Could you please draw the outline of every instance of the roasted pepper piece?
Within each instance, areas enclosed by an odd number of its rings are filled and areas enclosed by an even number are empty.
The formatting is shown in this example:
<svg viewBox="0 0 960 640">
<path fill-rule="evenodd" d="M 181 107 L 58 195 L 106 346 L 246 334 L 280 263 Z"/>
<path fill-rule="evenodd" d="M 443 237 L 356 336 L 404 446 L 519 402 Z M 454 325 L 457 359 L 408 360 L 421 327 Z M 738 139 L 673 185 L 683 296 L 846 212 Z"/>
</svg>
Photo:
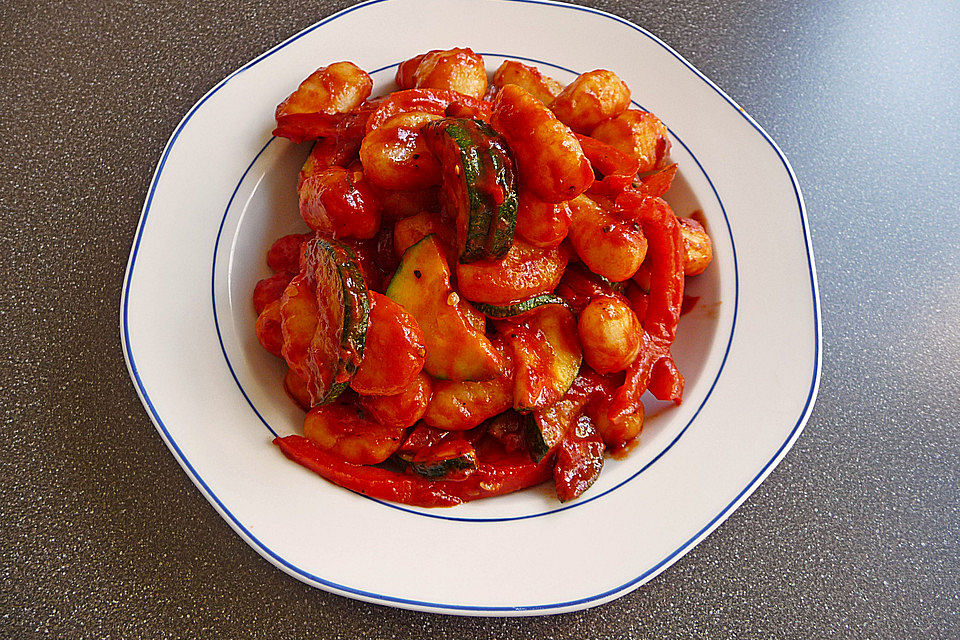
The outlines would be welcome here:
<svg viewBox="0 0 960 640">
<path fill-rule="evenodd" d="M 539 463 L 517 461 L 497 463 L 478 463 L 476 471 L 465 480 L 430 480 L 371 466 L 353 464 L 324 451 L 304 437 L 292 435 L 273 440 L 285 456 L 340 486 L 370 497 L 424 507 L 451 506 L 476 499 L 506 494 L 539 484 L 551 476 L 553 459 L 549 458 Z"/>
<path fill-rule="evenodd" d="M 603 466 L 604 442 L 589 417 L 581 416 L 573 425 L 560 445 L 557 452 L 557 460 L 553 473 L 558 499 L 562 502 L 567 502 L 578 497 L 592 485 L 599 476 Z"/>
<path fill-rule="evenodd" d="M 609 418 L 616 421 L 639 410 L 642 393 L 648 389 L 661 400 L 670 400 L 678 404 L 682 401 L 683 378 L 673 362 L 670 347 L 674 340 L 682 306 L 684 282 L 682 241 L 678 221 L 669 206 L 661 199 L 648 197 L 635 190 L 627 190 L 617 198 L 616 203 L 622 215 L 638 219 L 649 244 L 647 256 L 650 266 L 650 290 L 643 322 L 643 336 L 639 353 L 635 361 L 628 367 L 625 383 L 616 391 Z"/>
<path fill-rule="evenodd" d="M 600 174 L 591 187 L 590 192 L 614 196 L 622 191 L 633 183 L 640 165 L 639 160 L 626 154 L 612 146 L 585 135 L 575 134 L 586 156 L 595 172 Z"/>
</svg>

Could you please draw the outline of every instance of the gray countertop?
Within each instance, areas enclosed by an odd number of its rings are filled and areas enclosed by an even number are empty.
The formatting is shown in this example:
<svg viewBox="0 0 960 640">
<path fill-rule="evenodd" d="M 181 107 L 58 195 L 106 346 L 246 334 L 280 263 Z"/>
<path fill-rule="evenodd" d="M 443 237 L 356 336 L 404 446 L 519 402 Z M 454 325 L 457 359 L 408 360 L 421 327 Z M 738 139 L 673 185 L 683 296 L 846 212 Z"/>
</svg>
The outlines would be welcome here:
<svg viewBox="0 0 960 640">
<path fill-rule="evenodd" d="M 118 304 L 125 265 L 145 194 L 159 155 L 181 116 L 215 83 L 255 55 L 349 3 L 323 1 L 95 2 L 11 1 L 0 8 L 0 122 L 4 134 L 0 166 L 0 328 L 0 394 L 4 433 L 0 463 L 0 636 L 12 638 L 311 637 L 676 638 L 954 638 L 960 636 L 960 436 L 960 168 L 960 14 L 955 3 L 631 2 L 584 2 L 630 19 L 657 34 L 743 106 L 778 142 L 795 169 L 807 203 L 823 308 L 823 371 L 819 399 L 804 434 L 776 470 L 729 520 L 660 577 L 611 604 L 573 614 L 525 619 L 468 619 L 397 610 L 345 599 L 303 585 L 269 565 L 232 532 L 184 474 L 154 430 L 127 375 L 118 338 Z"/>
</svg>

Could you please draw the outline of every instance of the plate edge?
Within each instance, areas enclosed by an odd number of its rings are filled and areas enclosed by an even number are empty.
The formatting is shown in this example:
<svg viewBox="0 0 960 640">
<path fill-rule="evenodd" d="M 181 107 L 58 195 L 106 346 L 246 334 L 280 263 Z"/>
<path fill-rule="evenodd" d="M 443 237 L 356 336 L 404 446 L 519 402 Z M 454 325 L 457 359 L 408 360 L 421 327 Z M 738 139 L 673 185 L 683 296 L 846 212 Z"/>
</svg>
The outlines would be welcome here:
<svg viewBox="0 0 960 640">
<path fill-rule="evenodd" d="M 147 214 L 155 192 L 157 181 L 171 149 L 187 121 L 210 97 L 236 76 L 275 52 L 327 23 L 356 10 L 391 0 L 368 0 L 322 19 L 274 46 L 237 69 L 208 90 L 181 119 L 167 143 L 151 179 L 148 195 L 143 207 L 125 272 L 120 299 L 120 338 L 127 369 L 141 402 L 168 448 L 207 500 L 239 536 L 260 555 L 292 577 L 332 593 L 373 603 L 435 613 L 482 616 L 552 615 L 597 606 L 633 591 L 661 573 L 688 552 L 718 527 L 747 499 L 782 460 L 802 432 L 812 412 L 819 389 L 822 366 L 822 322 L 815 263 L 806 208 L 797 178 L 789 161 L 778 145 L 753 118 L 713 82 L 657 36 L 628 20 L 601 10 L 549 0 L 488 0 L 561 7 L 604 16 L 635 30 L 662 46 L 738 111 L 772 147 L 786 170 L 796 194 L 803 229 L 810 276 L 815 333 L 813 381 L 802 413 L 790 435 L 773 457 L 736 497 L 702 529 L 661 562 L 630 583 L 586 599 L 548 605 L 525 605 L 514 607 L 472 607 L 413 601 L 376 594 L 372 596 L 309 579 L 295 567 L 287 567 L 284 560 L 266 548 L 229 513 L 195 471 L 167 433 L 140 380 L 131 352 L 127 325 L 129 287 Z"/>
</svg>

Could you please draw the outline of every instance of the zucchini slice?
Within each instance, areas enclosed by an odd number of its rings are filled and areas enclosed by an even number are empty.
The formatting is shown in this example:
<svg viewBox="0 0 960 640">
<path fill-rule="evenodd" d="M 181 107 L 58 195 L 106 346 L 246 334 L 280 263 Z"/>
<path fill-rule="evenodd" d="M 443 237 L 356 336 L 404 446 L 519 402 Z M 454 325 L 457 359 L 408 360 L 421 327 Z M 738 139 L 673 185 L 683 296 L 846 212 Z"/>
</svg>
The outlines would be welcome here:
<svg viewBox="0 0 960 640">
<path fill-rule="evenodd" d="M 367 291 L 356 255 L 351 248 L 338 242 L 317 237 L 306 245 L 304 256 L 307 280 L 315 288 L 318 313 L 316 330 L 306 353 L 311 369 L 320 373 L 320 395 L 314 398 L 314 404 L 326 404 L 333 401 L 347 388 L 362 359 L 369 320 L 370 304 Z"/>
<path fill-rule="evenodd" d="M 426 358 L 424 369 L 434 378 L 454 380 L 489 380 L 500 375 L 504 365 L 503 358 L 483 332 L 482 328 L 474 325 L 472 315 L 478 313 L 451 288 L 449 267 L 435 236 L 430 234 L 404 253 L 399 267 L 386 291 L 387 296 L 404 307 L 418 322 L 423 331 L 426 345 Z"/>
<path fill-rule="evenodd" d="M 503 138 L 484 122 L 465 118 L 444 118 L 424 125 L 422 133 L 429 149 L 439 158 L 442 169 L 442 202 L 456 221 L 459 262 L 466 263 L 482 259 L 496 259 L 505 256 L 512 244 L 516 222 L 518 201 L 514 163 Z"/>
<path fill-rule="evenodd" d="M 542 410 L 533 412 L 524 416 L 524 436 L 528 450 L 533 460 L 538 462 L 551 453 L 561 444 L 567 434 L 580 419 L 584 419 L 582 413 L 588 401 L 588 396 L 576 393 L 568 393 L 558 402 Z"/>
<path fill-rule="evenodd" d="M 523 315 L 543 305 L 554 304 L 567 305 L 566 301 L 562 298 L 556 295 L 548 294 L 542 294 L 531 298 L 527 300 L 503 306 L 484 303 L 475 303 L 475 308 L 489 318 L 500 319 L 509 318 Z"/>
<path fill-rule="evenodd" d="M 420 425 L 414 428 L 395 455 L 398 462 L 415 474 L 434 480 L 461 480 L 472 474 L 477 469 L 477 454 L 472 441 L 462 433 L 448 432 Z"/>
<path fill-rule="evenodd" d="M 544 304 L 535 308 L 522 317 L 501 322 L 498 331 L 506 337 L 513 349 L 515 365 L 514 408 L 519 411 L 529 411 L 548 407 L 561 399 L 571 386 L 578 375 L 582 360 L 582 355 L 576 321 L 571 311 L 563 304 Z"/>
<path fill-rule="evenodd" d="M 411 460 L 410 467 L 414 473 L 432 479 L 460 479 L 464 478 L 477 468 L 476 451 L 471 443 L 464 439 L 450 439 L 419 453 Z"/>
</svg>

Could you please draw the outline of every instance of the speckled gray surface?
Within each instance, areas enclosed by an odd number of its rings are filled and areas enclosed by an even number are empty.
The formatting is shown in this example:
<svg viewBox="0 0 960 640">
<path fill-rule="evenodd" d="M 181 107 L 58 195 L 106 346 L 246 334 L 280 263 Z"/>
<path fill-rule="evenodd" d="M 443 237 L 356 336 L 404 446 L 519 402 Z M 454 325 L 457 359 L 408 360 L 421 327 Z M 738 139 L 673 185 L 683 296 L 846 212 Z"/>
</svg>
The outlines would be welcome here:
<svg viewBox="0 0 960 640">
<path fill-rule="evenodd" d="M 789 156 L 804 191 L 818 264 L 823 315 L 824 366 L 819 399 L 803 437 L 757 492 L 715 533 L 653 582 L 614 603 L 578 613 L 531 619 L 463 619 L 396 610 L 355 602 L 306 587 L 273 568 L 236 537 L 188 480 L 154 431 L 127 377 L 118 337 L 118 302 L 124 269 L 149 179 L 168 136 L 188 108 L 223 76 L 275 43 L 350 3 L 269 0 L 195 3 L 122 1 L 82 3 L 14 0 L 0 8 L 0 124 L 4 133 L 0 165 L 0 328 L 0 397 L 4 434 L 0 464 L 0 636 L 12 638 L 325 637 L 654 638 L 955 638 L 960 636 L 960 441 L 956 429 L 960 412 L 960 84 L 960 13 L 953 2 L 901 6 L 885 2 L 588 2 L 646 26 L 701 69 L 760 122 Z"/>
</svg>

